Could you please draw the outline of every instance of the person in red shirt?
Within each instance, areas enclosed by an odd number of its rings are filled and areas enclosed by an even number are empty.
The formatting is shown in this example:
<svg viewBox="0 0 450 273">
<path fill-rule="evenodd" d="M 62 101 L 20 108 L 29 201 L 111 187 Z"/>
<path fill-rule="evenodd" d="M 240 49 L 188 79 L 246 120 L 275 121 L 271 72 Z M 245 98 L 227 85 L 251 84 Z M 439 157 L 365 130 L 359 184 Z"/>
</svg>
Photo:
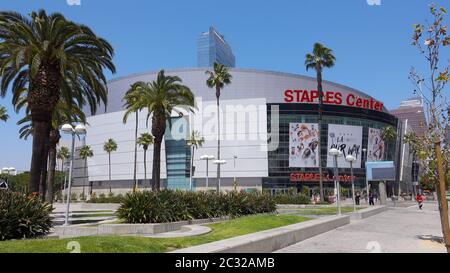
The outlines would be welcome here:
<svg viewBox="0 0 450 273">
<path fill-rule="evenodd" d="M 416 197 L 416 200 L 419 206 L 419 209 L 422 210 L 423 202 L 424 198 L 423 197 L 419 192 Z"/>
</svg>

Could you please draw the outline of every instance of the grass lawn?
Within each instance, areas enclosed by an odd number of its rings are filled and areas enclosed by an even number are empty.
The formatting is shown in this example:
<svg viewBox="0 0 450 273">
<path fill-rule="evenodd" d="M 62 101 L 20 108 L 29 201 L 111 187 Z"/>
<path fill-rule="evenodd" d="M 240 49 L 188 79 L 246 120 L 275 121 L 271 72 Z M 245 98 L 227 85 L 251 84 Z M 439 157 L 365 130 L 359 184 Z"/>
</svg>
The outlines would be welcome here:
<svg viewBox="0 0 450 273">
<path fill-rule="evenodd" d="M 198 236 L 179 238 L 150 238 L 126 236 L 94 236 L 64 239 L 47 239 L 21 240 L 0 242 L 0 253 L 67 253 L 71 251 L 66 248 L 69 241 L 76 241 L 80 244 L 82 253 L 155 253 L 166 252 L 177 249 L 211 242 L 256 232 L 261 231 L 310 220 L 309 218 L 293 215 L 257 215 L 239 218 L 223 222 L 208 225 L 212 230 L 210 233 Z"/>
<path fill-rule="evenodd" d="M 322 207 L 318 208 L 307 208 L 285 209 L 287 212 L 288 210 L 290 214 L 311 215 L 330 215 L 337 214 L 338 210 L 337 207 Z M 343 213 L 349 213 L 353 212 L 353 207 L 341 207 L 342 214 Z M 357 207 L 357 210 L 363 209 L 366 207 Z M 280 209 L 277 211 L 282 212 L 283 210 L 284 209 Z"/>
</svg>

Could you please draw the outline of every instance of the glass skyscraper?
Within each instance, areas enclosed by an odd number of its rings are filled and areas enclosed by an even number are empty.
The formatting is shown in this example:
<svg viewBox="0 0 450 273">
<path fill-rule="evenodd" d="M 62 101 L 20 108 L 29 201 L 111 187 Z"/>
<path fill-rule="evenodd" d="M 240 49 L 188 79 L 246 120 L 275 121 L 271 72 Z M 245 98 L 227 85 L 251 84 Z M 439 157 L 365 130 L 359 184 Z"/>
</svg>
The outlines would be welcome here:
<svg viewBox="0 0 450 273">
<path fill-rule="evenodd" d="M 197 42 L 197 63 L 198 67 L 212 67 L 216 61 L 217 62 L 228 67 L 235 67 L 235 57 L 232 52 L 230 45 L 225 41 L 224 36 L 219 33 L 214 27 L 210 27 L 208 32 L 205 32 L 200 35 Z"/>
</svg>

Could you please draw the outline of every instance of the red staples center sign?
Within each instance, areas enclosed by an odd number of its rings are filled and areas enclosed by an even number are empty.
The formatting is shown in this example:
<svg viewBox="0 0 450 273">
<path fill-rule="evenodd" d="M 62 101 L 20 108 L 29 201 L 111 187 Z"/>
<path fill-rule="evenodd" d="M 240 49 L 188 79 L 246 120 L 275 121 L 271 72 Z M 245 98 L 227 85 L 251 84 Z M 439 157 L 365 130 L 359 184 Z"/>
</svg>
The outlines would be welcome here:
<svg viewBox="0 0 450 273">
<path fill-rule="evenodd" d="M 290 181 L 294 183 L 297 182 L 316 182 L 320 181 L 320 174 L 316 173 L 291 173 L 290 176 Z M 339 175 L 339 181 L 344 182 L 351 182 L 352 180 L 351 176 L 345 174 L 343 175 Z M 328 182 L 334 181 L 334 177 L 329 175 L 323 174 L 323 181 Z"/>
<path fill-rule="evenodd" d="M 336 91 L 323 91 L 323 104 L 340 105 L 362 108 L 365 109 L 379 111 L 383 111 L 383 103 L 382 103 L 371 98 L 360 97 L 352 93 L 343 94 L 342 92 Z M 284 91 L 284 102 L 289 103 L 318 103 L 319 99 L 319 92 L 316 90 L 289 90 Z"/>
</svg>

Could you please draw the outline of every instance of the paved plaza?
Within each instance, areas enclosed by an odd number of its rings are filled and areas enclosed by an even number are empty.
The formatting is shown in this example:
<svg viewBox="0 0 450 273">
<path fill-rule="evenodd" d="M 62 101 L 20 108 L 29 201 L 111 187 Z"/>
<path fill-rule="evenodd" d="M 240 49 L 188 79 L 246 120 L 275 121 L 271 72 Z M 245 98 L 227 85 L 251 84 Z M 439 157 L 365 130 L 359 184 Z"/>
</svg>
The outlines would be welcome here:
<svg viewBox="0 0 450 273">
<path fill-rule="evenodd" d="M 446 253 L 444 245 L 436 242 L 437 237 L 442 237 L 438 207 L 436 203 L 425 203 L 424 208 L 421 212 L 416 205 L 406 207 L 390 207 L 388 211 L 382 213 L 363 220 L 354 220 L 350 224 L 301 242 L 283 249 L 277 251 L 277 253 L 321 253 L 325 252 L 330 253 L 400 253 L 404 252 L 411 253 Z"/>
</svg>

